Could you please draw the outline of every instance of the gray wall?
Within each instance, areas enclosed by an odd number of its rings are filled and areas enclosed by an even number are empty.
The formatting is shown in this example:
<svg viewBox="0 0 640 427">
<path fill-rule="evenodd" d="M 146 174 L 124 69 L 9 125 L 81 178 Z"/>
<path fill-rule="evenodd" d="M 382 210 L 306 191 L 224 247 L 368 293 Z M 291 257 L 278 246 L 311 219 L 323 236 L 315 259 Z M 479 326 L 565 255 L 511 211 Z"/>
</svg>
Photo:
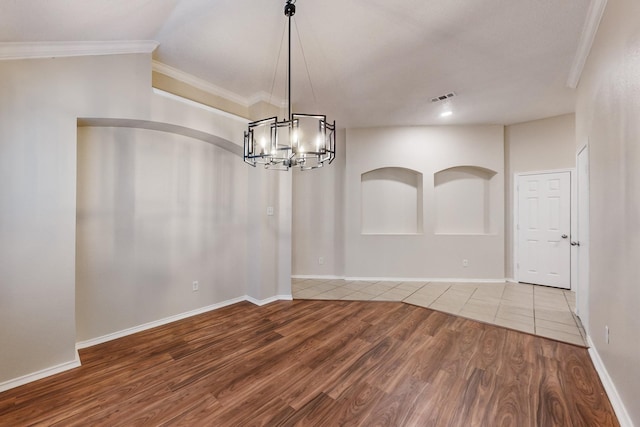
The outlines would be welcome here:
<svg viewBox="0 0 640 427">
<path fill-rule="evenodd" d="M 345 179 L 346 194 L 345 261 L 345 273 L 347 277 L 437 279 L 473 279 L 500 280 L 504 278 L 504 146 L 502 125 L 472 126 L 391 127 L 387 128 L 349 129 L 347 133 L 347 163 Z M 374 170 L 388 167 L 405 168 L 422 174 L 422 188 L 418 190 L 422 205 L 418 216 L 423 226 L 414 234 L 379 234 L 362 232 L 363 187 L 362 174 Z M 486 230 L 471 233 L 449 229 L 439 230 L 435 174 L 453 167 L 471 167 L 491 171 L 492 176 L 487 183 L 487 225 Z M 463 266 L 463 259 L 468 259 L 468 266 Z M 464 196 L 458 200 L 464 205 Z"/>
<path fill-rule="evenodd" d="M 346 164 L 345 131 L 337 132 L 336 145 L 337 154 L 332 164 L 313 171 L 294 171 L 293 178 L 293 215 L 292 270 L 294 275 L 329 276 L 344 276 L 344 200 L 345 194 L 344 177 Z M 319 263 L 319 258 L 323 258 L 323 264 Z"/>
<path fill-rule="evenodd" d="M 291 175 L 251 168 L 237 156 L 205 142 L 169 133 L 139 129 L 78 127 L 78 117 L 148 120 L 184 126 L 241 144 L 246 120 L 154 93 L 151 87 L 151 54 L 132 54 L 66 58 L 0 61 L 0 339 L 0 390 L 77 364 L 76 341 L 98 340 L 136 328 L 247 295 L 260 301 L 290 294 L 291 254 Z M 193 294 L 190 282 L 198 279 L 201 291 Z M 265 216 L 266 206 L 276 206 L 275 216 Z"/>
<path fill-rule="evenodd" d="M 636 0 L 609 0 L 592 49 L 578 87 L 578 98 L 576 112 L 577 145 L 589 144 L 590 210 L 590 276 L 588 326 L 591 339 L 634 423 L 640 426 L 640 319 L 638 312 L 640 305 L 640 46 L 640 3 Z M 610 343 L 605 342 L 605 326 L 610 327 Z"/>
<path fill-rule="evenodd" d="M 0 321 L 2 327 L 0 335 L 0 382 L 75 360 L 75 246 L 76 200 L 76 118 L 83 115 L 108 117 L 115 112 L 123 116 L 147 116 L 150 81 L 150 54 L 110 57 L 6 61 L 0 63 Z"/>
<path fill-rule="evenodd" d="M 76 306 L 77 339 L 81 342 L 230 299 L 244 296 L 246 292 L 245 274 L 238 266 L 246 263 L 247 200 L 245 191 L 234 191 L 234 187 L 247 188 L 247 170 L 238 156 L 203 141 L 169 133 L 143 129 L 82 127 L 78 129 Z M 199 281 L 199 291 L 192 292 L 192 281 Z"/>
<path fill-rule="evenodd" d="M 575 144 L 575 118 L 574 113 L 560 116 L 511 125 L 505 127 L 505 278 L 514 279 L 513 262 L 513 238 L 514 174 L 527 172 L 574 168 L 576 159 Z"/>
<path fill-rule="evenodd" d="M 335 162 L 329 167 L 313 173 L 294 173 L 293 262 L 293 275 L 310 276 L 345 276 L 345 225 L 347 221 L 345 191 L 348 184 L 345 180 L 346 162 L 346 142 L 339 138 L 339 154 Z M 568 114 L 559 116 L 511 125 L 504 127 L 504 192 L 505 273 L 495 278 L 513 278 L 513 184 L 514 174 L 524 172 L 574 168 L 576 156 L 575 137 L 575 114 Z M 324 264 L 317 263 L 320 257 L 324 259 Z M 383 133 L 379 128 L 370 132 Z M 352 212 L 358 219 L 360 212 Z M 354 148 L 350 148 L 353 157 Z"/>
</svg>

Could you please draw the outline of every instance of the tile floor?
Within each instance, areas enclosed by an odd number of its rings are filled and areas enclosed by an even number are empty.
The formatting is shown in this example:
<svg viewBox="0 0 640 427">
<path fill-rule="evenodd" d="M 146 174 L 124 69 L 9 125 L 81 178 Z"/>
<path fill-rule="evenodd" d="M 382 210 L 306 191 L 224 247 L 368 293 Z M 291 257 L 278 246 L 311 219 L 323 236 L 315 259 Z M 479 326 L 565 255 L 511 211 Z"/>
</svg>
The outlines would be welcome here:
<svg viewBox="0 0 640 427">
<path fill-rule="evenodd" d="M 578 345 L 586 346 L 585 333 L 579 320 L 575 315 L 575 293 L 567 290 L 516 283 L 463 283 L 378 281 L 380 282 L 310 279 L 292 279 L 292 290 L 294 299 L 360 300 L 385 301 L 400 301 L 448 313 Z"/>
</svg>

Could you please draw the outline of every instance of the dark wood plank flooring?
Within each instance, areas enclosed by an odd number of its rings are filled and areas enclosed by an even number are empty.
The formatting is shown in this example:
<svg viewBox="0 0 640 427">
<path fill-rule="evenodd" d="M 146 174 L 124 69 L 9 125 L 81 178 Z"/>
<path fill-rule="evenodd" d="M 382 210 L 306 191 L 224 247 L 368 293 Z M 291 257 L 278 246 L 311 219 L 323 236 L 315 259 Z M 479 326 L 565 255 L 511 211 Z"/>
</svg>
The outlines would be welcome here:
<svg viewBox="0 0 640 427">
<path fill-rule="evenodd" d="M 183 425 L 188 426 L 347 426 L 614 426 L 618 423 L 586 349 L 402 303 L 298 300 L 259 307 L 244 302 L 80 351 L 83 367 L 0 393 L 0 425 L 119 426 Z"/>
</svg>

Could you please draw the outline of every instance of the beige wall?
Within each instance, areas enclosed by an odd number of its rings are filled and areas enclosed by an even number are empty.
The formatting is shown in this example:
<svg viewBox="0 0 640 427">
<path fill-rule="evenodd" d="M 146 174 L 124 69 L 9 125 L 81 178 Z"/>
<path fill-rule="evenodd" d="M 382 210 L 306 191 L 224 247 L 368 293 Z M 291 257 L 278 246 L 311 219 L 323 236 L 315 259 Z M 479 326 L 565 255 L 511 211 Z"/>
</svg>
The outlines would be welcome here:
<svg viewBox="0 0 640 427">
<path fill-rule="evenodd" d="M 292 177 L 289 173 L 244 165 L 248 170 L 247 206 L 248 210 L 248 233 L 250 237 L 248 242 L 247 291 L 248 295 L 259 300 L 266 300 L 277 295 L 284 296 L 291 296 L 291 275 L 292 269 L 291 260 L 292 256 L 291 249 L 292 234 L 291 230 L 292 216 Z M 273 208 L 274 215 L 266 215 L 269 207 Z M 238 263 L 234 267 L 240 271 L 244 266 Z"/>
<path fill-rule="evenodd" d="M 104 56 L 93 58 L 5 61 L 0 62 L 0 188 L 0 323 L 2 327 L 0 335 L 0 382 L 75 360 L 75 238 L 76 216 L 76 118 L 81 115 L 111 117 L 115 112 L 122 116 L 147 116 L 150 79 L 150 55 Z"/>
<path fill-rule="evenodd" d="M 194 310 L 244 294 L 261 301 L 290 293 L 291 255 L 291 176 L 249 167 L 238 157 L 218 147 L 183 136 L 149 130 L 121 128 L 78 128 L 78 117 L 152 120 L 184 126 L 241 144 L 245 122 L 219 112 L 187 104 L 151 92 L 151 54 L 132 54 L 89 57 L 0 61 L 0 287 L 0 390 L 76 364 L 76 341 L 95 339 Z M 191 281 L 200 280 L 201 291 L 192 293 Z M 274 217 L 265 215 L 267 205 L 276 207 Z"/>
<path fill-rule="evenodd" d="M 504 276 L 504 177 L 503 126 L 434 126 L 430 127 L 407 127 L 356 129 L 347 130 L 346 200 L 345 217 L 345 273 L 347 277 L 438 279 L 475 279 L 502 280 Z M 423 178 L 422 233 L 410 235 L 386 234 L 363 234 L 361 225 L 362 211 L 361 178 L 363 173 L 385 167 L 405 168 L 421 173 Z M 471 166 L 493 171 L 493 177 L 488 184 L 489 234 L 450 233 L 438 233 L 437 228 L 434 183 L 434 173 L 458 166 Z M 468 259 L 468 267 L 463 266 L 463 259 Z"/>
<path fill-rule="evenodd" d="M 345 275 L 344 256 L 345 234 L 339 231 L 347 221 L 344 191 L 347 185 L 344 176 L 344 171 L 347 167 L 344 157 L 346 153 L 338 156 L 335 163 L 327 169 L 313 173 L 296 173 L 294 181 L 293 268 L 294 275 L 327 276 L 341 276 Z M 575 168 L 575 116 L 571 114 L 559 116 L 504 127 L 505 229 L 505 273 L 496 277 L 513 278 L 513 231 L 513 181 L 515 173 L 560 169 Z M 318 261 L 321 256 L 325 262 L 321 265 Z M 350 150 L 352 156 L 359 155 Z M 374 133 L 382 130 L 369 130 Z M 432 214 L 427 212 L 426 219 Z M 359 212 L 354 213 L 359 219 Z"/>
<path fill-rule="evenodd" d="M 77 340 L 84 341 L 244 295 L 246 286 L 244 275 L 233 266 L 245 263 L 246 231 L 246 198 L 242 193 L 230 191 L 232 182 L 239 187 L 247 186 L 247 174 L 237 156 L 205 142 L 169 133 L 141 129 L 84 127 L 78 129 L 77 239 L 76 290 Z M 199 292 L 192 292 L 192 281 L 199 281 Z"/>
<path fill-rule="evenodd" d="M 514 279 L 513 262 L 513 225 L 514 189 L 514 175 L 518 173 L 561 169 L 574 168 L 576 156 L 575 143 L 575 118 L 573 114 L 569 114 L 560 116 L 512 125 L 505 127 L 505 278 Z"/>
<path fill-rule="evenodd" d="M 344 194 L 345 190 L 344 179 L 346 161 L 345 138 L 345 131 L 338 131 L 336 139 L 336 157 L 332 164 L 313 171 L 294 171 L 293 178 L 293 243 L 292 270 L 294 275 L 301 276 L 344 276 Z M 323 262 L 319 262 L 321 257 Z"/>
<path fill-rule="evenodd" d="M 577 145 L 589 143 L 590 210 L 590 267 L 588 325 L 589 335 L 635 425 L 640 425 L 640 318 L 637 313 L 640 307 L 640 49 L 640 3 L 636 0 L 609 0 L 593 46 L 579 84 L 576 117 Z M 605 342 L 605 325 L 610 328 L 610 343 Z"/>
<path fill-rule="evenodd" d="M 499 126 L 470 126 L 466 127 L 434 127 L 350 129 L 338 137 L 338 153 L 335 163 L 321 170 L 310 172 L 294 173 L 293 266 L 294 275 L 352 277 L 493 279 L 502 280 L 504 276 L 503 197 L 503 128 Z M 420 233 L 412 235 L 361 234 L 362 174 L 381 167 L 407 168 L 422 174 L 423 184 L 419 191 L 423 191 Z M 436 233 L 434 176 L 436 172 L 455 166 L 475 166 L 498 172 L 490 182 L 492 198 L 489 202 L 491 215 L 487 220 L 489 233 L 462 234 Z M 462 259 L 469 259 L 469 267 L 462 267 Z"/>
</svg>

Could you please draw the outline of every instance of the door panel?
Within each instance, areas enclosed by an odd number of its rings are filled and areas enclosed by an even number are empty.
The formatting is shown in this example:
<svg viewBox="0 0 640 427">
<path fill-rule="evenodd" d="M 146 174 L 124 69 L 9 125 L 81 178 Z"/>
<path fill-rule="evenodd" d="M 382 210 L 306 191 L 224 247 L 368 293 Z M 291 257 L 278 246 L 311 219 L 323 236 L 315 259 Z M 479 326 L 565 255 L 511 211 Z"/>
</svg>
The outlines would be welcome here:
<svg viewBox="0 0 640 427">
<path fill-rule="evenodd" d="M 522 282 L 565 288 L 570 288 L 570 216 L 571 178 L 569 172 L 520 175 L 518 181 L 518 279 Z"/>
</svg>

